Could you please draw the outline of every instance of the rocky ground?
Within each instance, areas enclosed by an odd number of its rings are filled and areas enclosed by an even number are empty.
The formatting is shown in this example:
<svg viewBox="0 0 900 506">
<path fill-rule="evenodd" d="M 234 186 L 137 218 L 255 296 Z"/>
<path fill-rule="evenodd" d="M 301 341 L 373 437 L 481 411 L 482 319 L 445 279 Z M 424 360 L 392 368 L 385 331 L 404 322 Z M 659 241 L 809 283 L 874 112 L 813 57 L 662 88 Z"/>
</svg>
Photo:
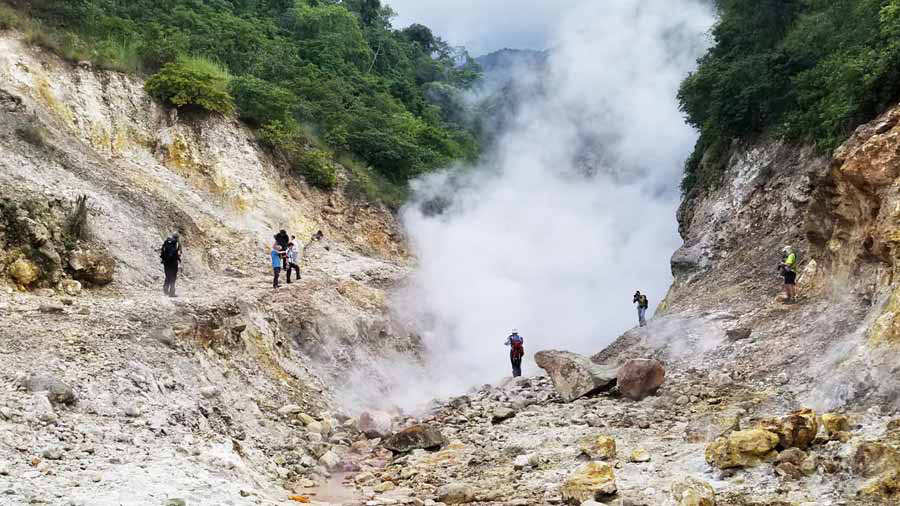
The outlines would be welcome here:
<svg viewBox="0 0 900 506">
<path fill-rule="evenodd" d="M 392 316 L 388 297 L 413 268 L 394 217 L 381 207 L 314 190 L 289 174 L 233 117 L 181 117 L 152 103 L 138 79 L 65 62 L 25 45 L 20 35 L 0 34 L 0 503 L 61 505 L 380 504 L 783 505 L 897 504 L 900 500 L 900 420 L 896 360 L 900 299 L 894 283 L 900 108 L 863 127 L 830 159 L 805 148 L 774 144 L 734 148 L 721 186 L 687 196 L 678 217 L 685 243 L 672 260 L 676 282 L 650 326 L 628 332 L 592 358 L 547 353 L 536 359 L 548 374 L 489 384 L 412 414 L 378 404 L 395 357 L 415 365 L 422 351 L 416 335 Z M 321 228 L 330 240 L 304 257 L 302 282 L 271 290 L 267 244 L 278 227 L 305 237 Z M 177 299 L 163 297 L 155 248 L 175 229 L 185 240 L 184 270 Z M 800 299 L 788 305 L 779 299 L 774 267 L 784 243 L 800 251 Z M 661 368 L 628 366 L 633 359 L 656 360 Z M 88 206 L 79 213 L 79 195 L 88 195 Z"/>
<path fill-rule="evenodd" d="M 897 450 L 894 445 L 900 433 L 899 413 L 883 413 L 877 407 L 860 413 L 825 414 L 808 411 L 791 415 L 803 406 L 778 407 L 778 385 L 763 386 L 732 381 L 729 376 L 704 377 L 684 361 L 669 363 L 665 381 L 657 393 L 636 402 L 623 396 L 617 388 L 567 403 L 546 376 L 509 379 L 496 386 L 487 385 L 434 407 L 430 414 L 419 419 L 395 418 L 395 430 L 422 424 L 439 433 L 422 445 L 418 440 L 396 447 L 391 436 L 381 445 L 405 451 L 378 451 L 367 458 L 350 457 L 359 472 L 346 476 L 370 500 L 363 504 L 478 504 L 765 505 L 886 504 L 896 502 Z M 640 332 L 653 332 L 653 325 Z"/>
</svg>

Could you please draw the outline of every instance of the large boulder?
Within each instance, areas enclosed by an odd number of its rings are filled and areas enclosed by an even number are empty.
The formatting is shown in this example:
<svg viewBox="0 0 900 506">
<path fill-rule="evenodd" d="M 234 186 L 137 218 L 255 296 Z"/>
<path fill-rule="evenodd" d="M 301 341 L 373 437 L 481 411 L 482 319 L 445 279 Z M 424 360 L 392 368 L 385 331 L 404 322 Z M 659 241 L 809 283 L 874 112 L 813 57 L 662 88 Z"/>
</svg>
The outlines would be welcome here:
<svg viewBox="0 0 900 506">
<path fill-rule="evenodd" d="M 757 466 L 760 462 L 774 460 L 778 454 L 775 450 L 779 442 L 779 436 L 771 432 L 759 428 L 732 432 L 726 437 L 721 437 L 707 446 L 705 453 L 706 462 L 713 466 L 722 469 Z"/>
<path fill-rule="evenodd" d="M 115 261 L 109 254 L 96 251 L 77 250 L 72 253 L 69 258 L 69 268 L 71 269 L 73 278 L 90 284 L 99 286 L 106 285 L 113 281 L 114 274 L 116 265 Z"/>
<path fill-rule="evenodd" d="M 438 449 L 446 443 L 446 440 L 439 430 L 430 425 L 422 424 L 412 426 L 394 434 L 385 439 L 383 443 L 384 447 L 396 453 L 403 453 L 418 449 L 433 450 Z"/>
<path fill-rule="evenodd" d="M 640 400 L 655 393 L 663 383 L 665 376 L 665 371 L 661 363 L 656 360 L 648 359 L 633 359 L 628 361 L 619 368 L 617 376 L 617 386 L 622 395 L 634 400 Z"/>
<path fill-rule="evenodd" d="M 571 352 L 552 350 L 538 352 L 535 356 L 536 364 L 546 371 L 550 377 L 556 390 L 565 402 L 571 402 L 586 395 L 612 387 L 616 382 L 616 369 L 614 368 L 595 364 L 586 357 Z"/>
<path fill-rule="evenodd" d="M 378 438 L 382 438 L 392 433 L 392 417 L 387 413 L 379 411 L 372 412 L 363 412 L 358 419 L 357 427 L 360 432 L 370 439 Z"/>
<path fill-rule="evenodd" d="M 672 496 L 677 506 L 716 506 L 716 498 L 715 491 L 711 485 L 706 482 L 693 477 L 688 476 L 672 484 L 671 490 Z"/>
<path fill-rule="evenodd" d="M 572 505 L 579 505 L 586 501 L 593 500 L 601 501 L 617 492 L 617 487 L 614 472 L 612 466 L 605 463 L 589 462 L 577 469 L 561 487 L 560 492 L 565 503 Z"/>
<path fill-rule="evenodd" d="M 758 426 L 762 429 L 777 434 L 779 438 L 779 447 L 783 449 L 797 447 L 795 448 L 806 449 L 812 443 L 818 433 L 819 425 L 815 411 L 808 409 L 803 409 L 793 412 L 781 419 L 766 419 L 759 422 Z"/>
<path fill-rule="evenodd" d="M 35 373 L 21 379 L 21 385 L 30 392 L 46 392 L 49 400 L 53 403 L 71 405 L 76 402 L 76 397 L 72 388 L 62 381 L 55 377 L 48 374 L 40 373 Z"/>
</svg>

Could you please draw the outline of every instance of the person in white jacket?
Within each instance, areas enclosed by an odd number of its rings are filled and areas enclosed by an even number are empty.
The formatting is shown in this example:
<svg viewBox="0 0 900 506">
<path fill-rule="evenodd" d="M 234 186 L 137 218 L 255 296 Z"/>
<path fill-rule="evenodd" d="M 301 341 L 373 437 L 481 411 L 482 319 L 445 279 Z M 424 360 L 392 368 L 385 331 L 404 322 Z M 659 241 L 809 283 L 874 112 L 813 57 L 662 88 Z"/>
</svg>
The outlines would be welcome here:
<svg viewBox="0 0 900 506">
<path fill-rule="evenodd" d="M 286 271 L 287 283 L 290 284 L 292 271 L 296 272 L 296 279 L 300 280 L 301 276 L 299 266 L 299 252 L 295 241 L 297 240 L 293 236 L 288 244 L 286 252 Z"/>
</svg>

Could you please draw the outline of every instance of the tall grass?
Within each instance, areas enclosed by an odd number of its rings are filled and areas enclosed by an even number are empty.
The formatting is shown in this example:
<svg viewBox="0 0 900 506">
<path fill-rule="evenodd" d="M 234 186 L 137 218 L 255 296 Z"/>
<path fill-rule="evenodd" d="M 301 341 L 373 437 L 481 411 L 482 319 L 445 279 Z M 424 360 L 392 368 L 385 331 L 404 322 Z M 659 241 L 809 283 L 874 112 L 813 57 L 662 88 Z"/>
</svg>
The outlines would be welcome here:
<svg viewBox="0 0 900 506">
<path fill-rule="evenodd" d="M 194 71 L 212 76 L 222 81 L 227 84 L 231 80 L 231 76 L 228 70 L 223 65 L 216 61 L 199 55 L 182 55 L 177 59 L 178 63 Z"/>
<path fill-rule="evenodd" d="M 93 59 L 94 63 L 100 68 L 129 73 L 136 73 L 142 70 L 143 66 L 141 55 L 141 50 L 142 44 L 139 40 L 131 39 L 119 40 L 107 39 L 97 43 L 95 47 L 96 54 Z"/>
<path fill-rule="evenodd" d="M 0 3 L 0 30 L 14 29 L 22 32 L 24 41 L 28 44 L 48 50 L 71 62 L 89 61 L 99 68 L 131 73 L 138 72 L 142 69 L 141 49 L 142 45 L 141 41 L 136 39 L 129 40 L 97 39 L 68 30 L 61 29 L 46 25 L 39 20 L 30 17 L 5 4 Z"/>
</svg>

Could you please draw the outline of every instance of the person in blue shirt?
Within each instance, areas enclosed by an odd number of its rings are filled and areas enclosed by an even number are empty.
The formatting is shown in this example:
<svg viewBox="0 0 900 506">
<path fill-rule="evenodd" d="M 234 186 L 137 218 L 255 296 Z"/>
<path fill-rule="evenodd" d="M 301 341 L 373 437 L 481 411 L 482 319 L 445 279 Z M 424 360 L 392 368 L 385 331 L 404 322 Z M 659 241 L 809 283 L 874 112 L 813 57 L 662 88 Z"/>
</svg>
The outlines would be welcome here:
<svg viewBox="0 0 900 506">
<path fill-rule="evenodd" d="M 282 247 L 278 244 L 274 244 L 271 251 L 271 257 L 272 265 L 274 272 L 273 288 L 279 288 L 279 279 L 282 266 Z"/>
</svg>

